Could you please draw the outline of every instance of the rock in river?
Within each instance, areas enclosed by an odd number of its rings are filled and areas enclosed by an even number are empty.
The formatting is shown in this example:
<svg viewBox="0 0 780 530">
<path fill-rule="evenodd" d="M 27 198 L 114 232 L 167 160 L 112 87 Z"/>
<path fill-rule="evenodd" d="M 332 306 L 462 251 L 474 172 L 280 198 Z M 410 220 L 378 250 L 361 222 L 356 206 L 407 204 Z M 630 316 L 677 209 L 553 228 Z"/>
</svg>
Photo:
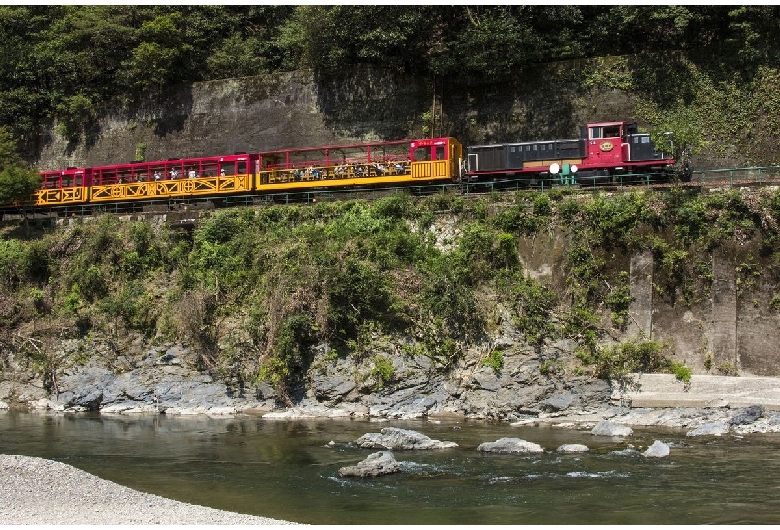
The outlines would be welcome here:
<svg viewBox="0 0 780 530">
<path fill-rule="evenodd" d="M 382 451 L 371 454 L 365 459 L 354 466 L 348 466 L 339 469 L 338 474 L 343 477 L 351 476 L 364 478 L 367 477 L 374 477 L 387 474 L 395 473 L 400 471 L 400 465 L 395 459 L 391 451 Z"/>
<path fill-rule="evenodd" d="M 594 435 L 620 437 L 630 436 L 633 434 L 633 430 L 628 426 L 614 423 L 607 421 L 600 421 L 590 432 Z"/>
<path fill-rule="evenodd" d="M 486 442 L 479 445 L 477 450 L 481 452 L 504 453 L 512 454 L 539 453 L 543 452 L 543 449 L 540 445 L 517 438 L 502 438 L 494 442 Z"/>
<path fill-rule="evenodd" d="M 661 458 L 669 456 L 670 450 L 669 445 L 658 440 L 655 440 L 653 444 L 642 454 L 646 457 Z"/>
<path fill-rule="evenodd" d="M 707 423 L 697 428 L 687 432 L 685 436 L 691 437 L 709 435 L 719 436 L 723 434 L 727 434 L 729 431 L 729 425 L 722 421 L 720 421 Z"/>
<path fill-rule="evenodd" d="M 362 448 L 378 448 L 392 450 L 435 449 L 453 448 L 458 446 L 456 442 L 434 440 L 425 435 L 415 431 L 389 427 L 381 429 L 381 433 L 366 433 L 354 442 Z"/>
</svg>

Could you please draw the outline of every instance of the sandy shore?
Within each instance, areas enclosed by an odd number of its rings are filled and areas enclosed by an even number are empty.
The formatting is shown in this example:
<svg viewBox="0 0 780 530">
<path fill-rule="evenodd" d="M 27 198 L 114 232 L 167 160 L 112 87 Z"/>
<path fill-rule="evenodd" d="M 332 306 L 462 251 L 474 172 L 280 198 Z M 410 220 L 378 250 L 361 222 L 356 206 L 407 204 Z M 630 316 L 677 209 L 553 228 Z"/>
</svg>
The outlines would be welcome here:
<svg viewBox="0 0 780 530">
<path fill-rule="evenodd" d="M 287 525 L 294 524 L 284 521 L 235 513 L 184 503 L 137 491 L 100 478 L 63 463 L 39 458 L 16 455 L 0 455 L 0 525 L 171 525 Z"/>
</svg>

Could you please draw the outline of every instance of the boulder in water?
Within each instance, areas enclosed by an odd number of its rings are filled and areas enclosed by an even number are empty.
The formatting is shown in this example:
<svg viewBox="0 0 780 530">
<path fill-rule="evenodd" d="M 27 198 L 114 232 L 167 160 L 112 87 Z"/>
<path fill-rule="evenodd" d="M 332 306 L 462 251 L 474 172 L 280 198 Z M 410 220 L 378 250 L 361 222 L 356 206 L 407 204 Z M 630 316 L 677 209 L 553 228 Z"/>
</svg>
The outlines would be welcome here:
<svg viewBox="0 0 780 530">
<path fill-rule="evenodd" d="M 494 442 L 486 442 L 479 445 L 477 450 L 481 452 L 486 452 L 508 454 L 542 453 L 543 449 L 540 445 L 517 438 L 502 438 Z"/>
<path fill-rule="evenodd" d="M 588 452 L 589 448 L 585 445 L 581 444 L 563 444 L 557 448 L 557 452 L 564 453 L 577 453 Z"/>
<path fill-rule="evenodd" d="M 390 427 L 382 429 L 380 433 L 366 433 L 354 442 L 362 448 L 377 448 L 391 450 L 415 450 L 438 449 L 452 448 L 458 446 L 456 442 L 434 440 L 423 434 L 415 431 Z"/>
<path fill-rule="evenodd" d="M 342 477 L 348 477 L 348 476 L 365 478 L 400 472 L 400 465 L 395 459 L 391 451 L 382 451 L 371 454 L 365 459 L 354 466 L 348 466 L 339 469 L 338 474 Z"/>
<path fill-rule="evenodd" d="M 687 432 L 686 436 L 690 437 L 710 435 L 719 436 L 729 432 L 729 425 L 723 421 L 719 421 L 705 424 L 696 429 Z"/>
<path fill-rule="evenodd" d="M 658 440 L 655 440 L 653 444 L 642 454 L 646 457 L 659 458 L 667 457 L 670 453 L 670 449 L 669 445 Z"/>
<path fill-rule="evenodd" d="M 633 434 L 633 430 L 628 426 L 614 423 L 607 421 L 601 421 L 592 429 L 591 434 L 595 435 L 604 436 L 621 437 L 630 436 Z"/>
</svg>

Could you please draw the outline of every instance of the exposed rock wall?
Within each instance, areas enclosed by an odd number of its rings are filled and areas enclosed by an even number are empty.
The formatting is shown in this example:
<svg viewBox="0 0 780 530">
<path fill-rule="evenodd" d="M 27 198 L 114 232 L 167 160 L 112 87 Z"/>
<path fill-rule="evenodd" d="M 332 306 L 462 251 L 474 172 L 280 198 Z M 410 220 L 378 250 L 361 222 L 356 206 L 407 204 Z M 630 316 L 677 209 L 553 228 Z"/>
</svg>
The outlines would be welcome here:
<svg viewBox="0 0 780 530">
<path fill-rule="evenodd" d="M 147 102 L 135 107 L 106 108 L 96 126 L 84 131 L 79 141 L 71 142 L 56 133 L 56 125 L 41 137 L 39 153 L 32 162 L 41 169 L 126 163 L 142 152 L 146 160 L 193 157 L 345 143 L 356 141 L 390 140 L 427 136 L 454 136 L 466 144 L 541 138 L 578 136 L 580 126 L 589 120 L 619 120 L 633 117 L 635 103 L 630 95 L 615 91 L 594 90 L 586 95 L 578 83 L 570 81 L 581 78 L 584 63 L 562 73 L 554 67 L 545 67 L 518 80 L 512 85 L 490 86 L 455 86 L 424 78 L 402 77 L 393 72 L 364 68 L 322 76 L 306 71 L 198 83 L 182 88 L 165 102 Z M 424 115 L 431 112 L 435 105 L 435 119 L 432 124 Z"/>
</svg>

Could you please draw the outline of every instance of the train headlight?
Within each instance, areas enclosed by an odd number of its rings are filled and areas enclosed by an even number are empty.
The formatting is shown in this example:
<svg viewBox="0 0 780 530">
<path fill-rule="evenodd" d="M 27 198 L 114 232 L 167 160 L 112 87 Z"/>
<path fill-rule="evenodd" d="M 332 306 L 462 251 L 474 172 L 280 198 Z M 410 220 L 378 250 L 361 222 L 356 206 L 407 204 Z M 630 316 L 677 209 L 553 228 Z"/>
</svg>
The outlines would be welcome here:
<svg viewBox="0 0 780 530">
<path fill-rule="evenodd" d="M 560 170 L 560 168 L 559 164 L 555 163 L 554 163 L 550 166 L 549 171 L 552 174 L 558 174 Z"/>
<path fill-rule="evenodd" d="M 575 165 L 571 165 L 570 170 L 572 173 L 576 173 L 578 171 L 578 167 Z"/>
</svg>

